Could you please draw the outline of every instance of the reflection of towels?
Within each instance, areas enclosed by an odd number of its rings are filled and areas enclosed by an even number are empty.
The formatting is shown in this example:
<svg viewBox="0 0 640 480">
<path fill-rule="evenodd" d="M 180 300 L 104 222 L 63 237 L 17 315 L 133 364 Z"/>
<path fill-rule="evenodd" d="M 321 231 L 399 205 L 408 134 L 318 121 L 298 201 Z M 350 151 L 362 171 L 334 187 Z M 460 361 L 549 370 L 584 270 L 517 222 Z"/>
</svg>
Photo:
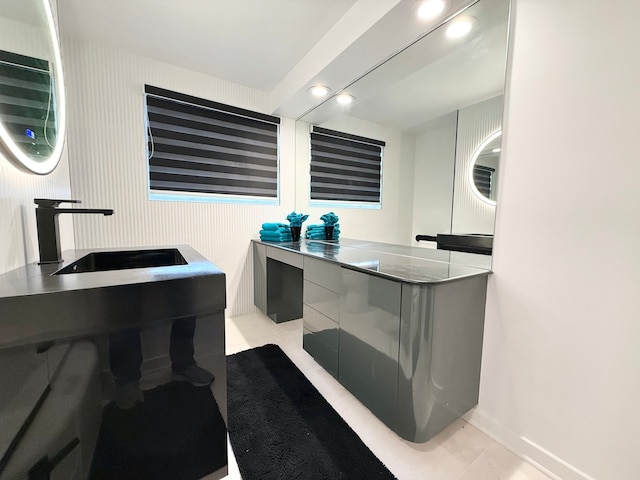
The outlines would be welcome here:
<svg viewBox="0 0 640 480">
<path fill-rule="evenodd" d="M 321 240 L 325 239 L 325 224 L 316 224 L 314 225 L 308 225 L 305 234 L 305 238 L 310 239 L 317 240 Z M 335 224 L 332 237 L 333 240 L 338 240 L 340 232 L 339 224 Z"/>
<path fill-rule="evenodd" d="M 266 223 L 262 225 L 263 227 L 259 232 L 261 241 L 266 241 L 281 242 L 292 241 L 290 227 L 285 224 L 277 223 Z"/>
</svg>

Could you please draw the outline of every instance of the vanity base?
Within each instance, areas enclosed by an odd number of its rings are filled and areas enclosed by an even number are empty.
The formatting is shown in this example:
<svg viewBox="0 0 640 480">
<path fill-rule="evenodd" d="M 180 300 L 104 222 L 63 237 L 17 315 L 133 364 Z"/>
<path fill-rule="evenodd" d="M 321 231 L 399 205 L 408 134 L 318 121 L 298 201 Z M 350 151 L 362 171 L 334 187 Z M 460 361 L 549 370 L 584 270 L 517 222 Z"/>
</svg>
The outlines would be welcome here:
<svg viewBox="0 0 640 480">
<path fill-rule="evenodd" d="M 255 291 L 255 304 L 267 315 L 279 314 L 269 309 L 274 305 L 265 294 L 271 288 L 268 282 L 282 280 L 282 269 L 293 268 L 301 272 L 302 280 L 297 284 L 297 275 L 290 278 L 287 288 L 301 299 L 303 312 L 303 348 L 323 367 L 391 429 L 406 440 L 419 443 L 427 441 L 475 406 L 478 401 L 488 270 L 470 275 L 464 269 L 464 274 L 444 281 L 410 282 L 321 256 L 317 253 L 322 245 L 313 244 L 315 256 L 306 255 L 284 245 L 279 248 L 254 242 L 255 285 L 263 289 Z M 390 262 L 389 254 L 377 255 L 376 244 L 370 243 L 371 256 L 381 259 L 377 263 L 367 260 L 367 251 L 351 252 L 361 265 L 380 265 L 380 261 Z M 455 272 L 459 265 L 434 262 L 433 271 L 439 273 L 443 267 Z M 327 244 L 327 255 L 335 256 L 336 244 Z M 401 246 L 397 246 L 399 262 L 407 262 Z M 341 252 L 350 248 L 340 245 Z"/>
</svg>

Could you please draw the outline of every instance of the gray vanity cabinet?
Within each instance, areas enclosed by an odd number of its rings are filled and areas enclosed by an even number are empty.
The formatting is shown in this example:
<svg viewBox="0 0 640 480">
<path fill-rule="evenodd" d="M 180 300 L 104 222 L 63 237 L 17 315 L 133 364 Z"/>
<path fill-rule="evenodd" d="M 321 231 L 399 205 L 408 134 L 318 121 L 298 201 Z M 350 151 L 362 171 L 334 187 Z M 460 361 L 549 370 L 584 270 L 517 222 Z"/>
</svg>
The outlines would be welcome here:
<svg viewBox="0 0 640 480">
<path fill-rule="evenodd" d="M 303 300 L 303 348 L 321 365 L 336 378 L 338 377 L 338 353 L 340 322 L 340 298 L 342 290 L 341 267 L 336 263 L 305 257 L 303 273 L 304 277 Z"/>
<path fill-rule="evenodd" d="M 282 299 L 286 296 L 288 306 L 300 301 L 303 320 L 303 349 L 385 424 L 403 438 L 413 442 L 426 442 L 478 403 L 487 282 L 490 270 L 482 266 L 486 259 L 481 255 L 442 257 L 442 251 L 416 250 L 411 248 L 342 239 L 341 244 L 308 240 L 276 246 L 254 241 L 254 303 L 275 321 L 294 318 L 297 312 L 283 307 Z M 478 263 L 478 267 L 452 261 L 457 260 Z M 297 277 L 303 288 L 298 288 Z"/>
<path fill-rule="evenodd" d="M 344 294 L 340 298 L 339 381 L 379 418 L 393 429 L 397 416 L 398 362 L 400 331 L 401 297 L 401 283 L 341 267 Z"/>
</svg>

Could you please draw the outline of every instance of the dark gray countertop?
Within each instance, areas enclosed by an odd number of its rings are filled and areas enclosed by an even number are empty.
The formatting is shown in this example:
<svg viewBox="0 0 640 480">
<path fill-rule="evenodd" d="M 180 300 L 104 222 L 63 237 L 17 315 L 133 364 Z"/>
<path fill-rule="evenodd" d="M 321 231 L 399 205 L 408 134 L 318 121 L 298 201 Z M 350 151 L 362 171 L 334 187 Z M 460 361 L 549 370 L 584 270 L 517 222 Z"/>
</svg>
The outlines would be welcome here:
<svg viewBox="0 0 640 480">
<path fill-rule="evenodd" d="M 48 265 L 30 264 L 0 275 L 0 348 L 12 347 L 102 333 L 126 327 L 140 327 L 187 316 L 202 316 L 226 308 L 226 289 L 225 274 L 190 246 L 172 246 L 98 249 L 67 251 L 63 253 L 64 263 Z M 98 272 L 77 273 L 65 275 L 51 275 L 57 270 L 91 252 L 105 251 L 144 250 L 155 248 L 177 248 L 188 264 L 162 267 L 154 267 Z"/>
<path fill-rule="evenodd" d="M 381 243 L 361 240 L 343 239 L 329 241 L 302 239 L 298 242 L 268 242 L 255 239 L 255 242 L 284 250 L 338 263 L 342 266 L 391 279 L 409 283 L 424 284 L 448 282 L 471 276 L 490 274 L 491 257 L 484 255 Z"/>
</svg>

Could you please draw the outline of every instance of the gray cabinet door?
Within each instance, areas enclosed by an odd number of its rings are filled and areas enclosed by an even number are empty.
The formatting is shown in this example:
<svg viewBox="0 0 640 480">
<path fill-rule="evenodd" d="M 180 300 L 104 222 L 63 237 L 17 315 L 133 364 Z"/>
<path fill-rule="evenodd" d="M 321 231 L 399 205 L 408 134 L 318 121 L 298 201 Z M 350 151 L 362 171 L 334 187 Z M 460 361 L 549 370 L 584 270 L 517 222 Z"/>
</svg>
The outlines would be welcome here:
<svg viewBox="0 0 640 480">
<path fill-rule="evenodd" d="M 342 268 L 342 282 L 343 292 L 340 299 L 339 363 L 338 380 L 379 418 L 392 429 L 395 427 L 397 395 L 401 297 L 401 283 L 375 276 Z"/>
</svg>

